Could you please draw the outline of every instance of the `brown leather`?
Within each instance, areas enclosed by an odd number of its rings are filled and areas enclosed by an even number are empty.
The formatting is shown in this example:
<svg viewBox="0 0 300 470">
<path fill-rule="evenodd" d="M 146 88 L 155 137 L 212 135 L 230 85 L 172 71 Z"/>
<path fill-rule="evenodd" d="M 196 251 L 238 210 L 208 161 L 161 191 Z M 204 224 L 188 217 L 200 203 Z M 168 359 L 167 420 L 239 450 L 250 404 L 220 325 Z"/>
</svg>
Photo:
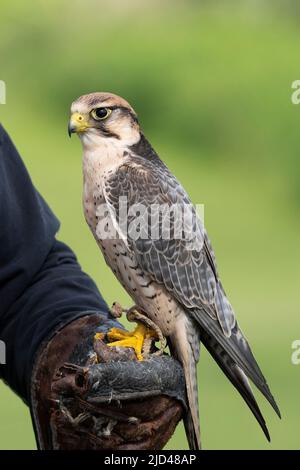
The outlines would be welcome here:
<svg viewBox="0 0 300 470">
<path fill-rule="evenodd" d="M 94 351 L 97 350 L 98 362 L 123 362 L 117 367 L 126 367 L 126 362 L 134 360 L 131 349 L 122 350 L 108 347 L 100 340 L 96 344 L 92 343 L 95 332 L 102 320 L 101 316 L 96 314 L 79 318 L 63 328 L 46 344 L 42 347 L 35 364 L 32 379 L 31 408 L 39 449 L 94 449 L 129 450 L 142 449 L 147 450 L 162 449 L 172 435 L 182 415 L 183 407 L 181 402 L 165 394 L 151 397 L 151 389 L 147 398 L 123 399 L 112 402 L 102 402 L 101 396 L 95 396 L 95 384 L 90 384 L 90 370 L 96 367 L 92 365 Z"/>
</svg>

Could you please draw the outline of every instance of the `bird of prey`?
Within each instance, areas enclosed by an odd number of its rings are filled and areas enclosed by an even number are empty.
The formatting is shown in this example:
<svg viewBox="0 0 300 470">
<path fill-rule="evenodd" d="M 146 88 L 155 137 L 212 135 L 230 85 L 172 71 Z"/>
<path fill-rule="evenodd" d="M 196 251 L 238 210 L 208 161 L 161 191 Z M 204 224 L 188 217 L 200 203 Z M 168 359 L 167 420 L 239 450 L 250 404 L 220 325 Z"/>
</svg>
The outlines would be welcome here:
<svg viewBox="0 0 300 470">
<path fill-rule="evenodd" d="M 200 342 L 203 343 L 225 374 L 241 395 L 253 413 L 268 439 L 270 439 L 268 429 L 252 392 L 248 378 L 252 381 L 266 398 L 280 417 L 280 412 L 265 379 L 237 322 L 234 312 L 222 286 L 217 270 L 215 256 L 203 224 L 193 208 L 191 222 L 187 224 L 193 236 L 175 237 L 176 217 L 170 216 L 170 237 L 142 236 L 138 237 L 124 236 L 124 230 L 119 226 L 120 200 L 125 197 L 129 207 L 138 204 L 146 208 L 146 220 L 152 205 L 170 206 L 175 203 L 180 207 L 186 205 L 193 207 L 185 190 L 154 150 L 142 132 L 136 113 L 127 101 L 120 97 L 106 92 L 98 92 L 81 96 L 72 103 L 68 134 L 77 133 L 83 145 L 83 176 L 84 180 L 83 201 L 85 217 L 108 265 L 137 305 L 160 329 L 167 338 L 171 354 L 181 362 L 184 370 L 189 408 L 184 419 L 185 428 L 190 448 L 194 450 L 201 448 L 196 367 L 199 359 Z M 115 328 L 110 337 L 116 340 L 112 345 L 132 346 L 140 359 L 146 328 L 139 324 L 132 334 Z M 118 236 L 113 238 L 99 234 L 98 226 L 102 219 L 98 207 L 105 202 L 113 226 L 118 226 Z M 159 216 L 158 227 L 163 228 L 164 218 Z"/>
</svg>

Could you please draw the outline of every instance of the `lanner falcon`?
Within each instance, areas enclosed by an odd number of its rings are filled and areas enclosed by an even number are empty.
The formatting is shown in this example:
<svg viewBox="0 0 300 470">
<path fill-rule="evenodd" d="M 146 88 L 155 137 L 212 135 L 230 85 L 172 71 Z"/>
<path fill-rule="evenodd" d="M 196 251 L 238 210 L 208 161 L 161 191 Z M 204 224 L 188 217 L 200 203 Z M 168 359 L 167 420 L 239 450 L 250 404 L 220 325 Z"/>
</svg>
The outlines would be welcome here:
<svg viewBox="0 0 300 470">
<path fill-rule="evenodd" d="M 184 419 L 185 427 L 190 449 L 200 449 L 200 433 L 196 366 L 198 361 L 201 341 L 246 402 L 269 440 L 269 432 L 251 389 L 248 379 L 252 381 L 267 399 L 280 417 L 280 412 L 263 375 L 237 322 L 233 310 L 221 284 L 216 265 L 215 256 L 203 225 L 185 190 L 156 153 L 141 130 L 136 113 L 127 101 L 111 93 L 101 92 L 84 95 L 72 103 L 68 134 L 77 133 L 83 145 L 83 175 L 84 179 L 83 200 L 85 218 L 108 264 L 136 304 L 159 328 L 168 341 L 171 354 L 180 361 L 184 369 L 189 409 Z M 166 207 L 174 205 L 191 207 L 192 221 L 187 222 L 188 232 L 193 232 L 192 236 L 175 236 L 176 216 L 169 216 L 169 236 L 129 236 L 120 225 L 120 203 L 123 199 L 127 201 L 127 214 L 130 223 L 134 219 L 129 210 L 134 204 L 146 208 L 143 221 L 147 223 L 152 205 Z M 113 345 L 130 346 L 135 349 L 137 356 L 141 360 L 142 345 L 147 329 L 139 323 L 134 332 L 130 333 L 115 329 L 110 336 L 116 340 Z M 103 236 L 101 203 L 107 207 L 106 215 L 117 230 L 117 236 Z M 160 229 L 164 228 L 165 220 L 162 214 L 156 223 Z"/>
</svg>

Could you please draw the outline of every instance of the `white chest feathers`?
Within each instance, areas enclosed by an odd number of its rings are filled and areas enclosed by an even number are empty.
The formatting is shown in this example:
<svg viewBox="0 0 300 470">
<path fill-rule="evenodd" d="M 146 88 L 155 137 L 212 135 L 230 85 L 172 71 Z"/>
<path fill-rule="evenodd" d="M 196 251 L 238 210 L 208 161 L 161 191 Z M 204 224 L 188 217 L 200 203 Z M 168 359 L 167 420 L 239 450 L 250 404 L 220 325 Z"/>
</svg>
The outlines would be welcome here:
<svg viewBox="0 0 300 470">
<path fill-rule="evenodd" d="M 125 160 L 126 150 L 120 146 L 115 145 L 111 143 L 107 143 L 100 146 L 84 146 L 83 159 L 83 207 L 86 220 L 94 234 L 97 222 L 96 213 L 99 209 L 99 205 L 106 204 L 105 195 L 105 180 L 110 177 Z"/>
</svg>

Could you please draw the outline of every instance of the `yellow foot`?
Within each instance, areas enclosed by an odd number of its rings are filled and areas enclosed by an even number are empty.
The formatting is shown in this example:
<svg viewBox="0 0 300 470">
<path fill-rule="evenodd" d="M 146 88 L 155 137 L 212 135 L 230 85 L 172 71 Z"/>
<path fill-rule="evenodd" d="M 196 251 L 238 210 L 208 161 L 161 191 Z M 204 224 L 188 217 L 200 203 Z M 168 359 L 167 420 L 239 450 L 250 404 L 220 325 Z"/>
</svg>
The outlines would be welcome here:
<svg viewBox="0 0 300 470">
<path fill-rule="evenodd" d="M 105 333 L 104 333 L 99 332 L 95 334 L 94 338 L 96 339 L 103 340 L 105 337 Z"/>
<path fill-rule="evenodd" d="M 136 356 L 139 361 L 143 360 L 143 348 L 145 340 L 151 339 L 157 337 L 156 333 L 141 323 L 138 323 L 137 326 L 133 332 L 128 332 L 121 329 L 116 328 L 112 328 L 107 334 L 109 341 L 108 346 L 117 347 L 129 347 L 134 349 Z"/>
</svg>

